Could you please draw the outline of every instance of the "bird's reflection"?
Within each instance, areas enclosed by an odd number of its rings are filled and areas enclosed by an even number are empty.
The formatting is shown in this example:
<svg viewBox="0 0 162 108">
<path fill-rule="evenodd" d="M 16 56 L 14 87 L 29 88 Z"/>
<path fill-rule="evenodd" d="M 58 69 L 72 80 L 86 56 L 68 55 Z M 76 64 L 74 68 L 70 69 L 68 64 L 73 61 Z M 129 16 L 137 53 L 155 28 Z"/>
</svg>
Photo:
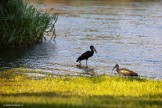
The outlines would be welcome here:
<svg viewBox="0 0 162 108">
<path fill-rule="evenodd" d="M 90 68 L 86 66 L 78 65 L 76 65 L 77 68 L 83 70 L 85 72 L 81 74 L 84 74 L 94 76 L 96 76 L 96 74 L 94 70 L 94 68 Z"/>
</svg>

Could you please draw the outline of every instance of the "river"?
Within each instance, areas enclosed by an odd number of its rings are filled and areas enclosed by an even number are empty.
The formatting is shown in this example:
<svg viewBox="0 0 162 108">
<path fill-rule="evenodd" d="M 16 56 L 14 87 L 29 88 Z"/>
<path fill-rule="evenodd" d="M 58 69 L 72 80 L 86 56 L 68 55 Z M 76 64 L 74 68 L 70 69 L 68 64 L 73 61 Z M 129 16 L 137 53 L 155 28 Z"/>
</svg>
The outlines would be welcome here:
<svg viewBox="0 0 162 108">
<path fill-rule="evenodd" d="M 24 48 L 9 50 L 4 49 L 0 51 L 0 67 L 25 67 L 31 69 L 36 69 L 61 75 L 63 74 L 72 75 L 77 75 L 87 72 L 93 72 L 99 75 L 103 74 L 110 75 L 114 75 L 115 72 L 112 72 L 112 68 L 117 64 L 121 67 L 130 69 L 135 71 L 141 76 L 152 78 L 162 78 L 162 1 L 158 0 L 26 0 L 27 2 L 32 4 L 40 10 L 54 8 L 53 13 L 57 12 L 59 15 L 58 20 L 56 24 L 56 32 L 57 36 L 55 41 L 47 41 L 39 45 L 29 48 Z M 89 68 L 81 68 L 77 67 L 76 59 L 84 52 L 88 50 L 90 45 L 94 45 L 97 51 L 92 58 L 88 59 L 88 64 Z M 82 61 L 82 65 L 86 65 L 85 61 Z"/>
</svg>

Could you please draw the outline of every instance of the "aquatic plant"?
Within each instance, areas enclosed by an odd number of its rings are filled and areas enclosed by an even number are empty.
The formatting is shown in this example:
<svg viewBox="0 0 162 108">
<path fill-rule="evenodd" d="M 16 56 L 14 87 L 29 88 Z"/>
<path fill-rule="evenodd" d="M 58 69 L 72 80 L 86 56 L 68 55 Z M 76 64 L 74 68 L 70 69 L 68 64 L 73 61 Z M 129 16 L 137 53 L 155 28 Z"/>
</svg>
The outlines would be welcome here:
<svg viewBox="0 0 162 108">
<path fill-rule="evenodd" d="M 45 32 L 49 27 L 53 29 L 50 30 L 53 30 L 53 34 L 55 34 L 55 30 L 54 26 L 57 20 L 58 16 L 57 14 L 49 15 L 48 12 L 42 13 L 37 10 L 33 5 L 29 5 L 21 0 L 8 0 L 6 1 L 4 0 L 0 2 L 0 44 L 0 48 L 9 47 L 22 47 L 32 45 L 43 41 L 44 38 L 45 40 L 44 34 Z"/>
</svg>

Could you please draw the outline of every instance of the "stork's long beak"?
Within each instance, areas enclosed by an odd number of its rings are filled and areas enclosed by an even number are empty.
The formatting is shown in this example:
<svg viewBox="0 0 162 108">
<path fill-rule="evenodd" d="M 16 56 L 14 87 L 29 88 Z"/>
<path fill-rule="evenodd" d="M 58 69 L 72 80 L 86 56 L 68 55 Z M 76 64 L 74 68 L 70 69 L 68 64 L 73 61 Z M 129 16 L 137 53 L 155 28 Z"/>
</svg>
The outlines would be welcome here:
<svg viewBox="0 0 162 108">
<path fill-rule="evenodd" d="M 97 53 L 96 49 L 93 47 L 93 50 Z"/>
</svg>

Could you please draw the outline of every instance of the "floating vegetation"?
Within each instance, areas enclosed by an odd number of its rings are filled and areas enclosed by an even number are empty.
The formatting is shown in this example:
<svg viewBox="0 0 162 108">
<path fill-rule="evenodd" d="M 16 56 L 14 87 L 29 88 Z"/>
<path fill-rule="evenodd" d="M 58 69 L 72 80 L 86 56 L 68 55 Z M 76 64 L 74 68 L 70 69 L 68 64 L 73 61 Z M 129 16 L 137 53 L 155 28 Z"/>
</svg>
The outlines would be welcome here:
<svg viewBox="0 0 162 108">
<path fill-rule="evenodd" d="M 0 31 L 0 48 L 11 47 L 23 47 L 33 45 L 37 43 L 39 43 L 43 41 L 43 39 L 46 40 L 45 37 L 44 33 L 49 32 L 53 32 L 52 35 L 53 35 L 52 38 L 54 38 L 56 37 L 55 32 L 55 24 L 58 18 L 58 14 L 49 15 L 48 12 L 43 13 L 39 12 L 36 8 L 31 5 L 29 5 L 21 0 L 8 0 L 6 1 L 4 0 L 0 2 L 0 26 L 1 24 Z M 51 8 L 50 12 L 52 10 Z"/>
</svg>

